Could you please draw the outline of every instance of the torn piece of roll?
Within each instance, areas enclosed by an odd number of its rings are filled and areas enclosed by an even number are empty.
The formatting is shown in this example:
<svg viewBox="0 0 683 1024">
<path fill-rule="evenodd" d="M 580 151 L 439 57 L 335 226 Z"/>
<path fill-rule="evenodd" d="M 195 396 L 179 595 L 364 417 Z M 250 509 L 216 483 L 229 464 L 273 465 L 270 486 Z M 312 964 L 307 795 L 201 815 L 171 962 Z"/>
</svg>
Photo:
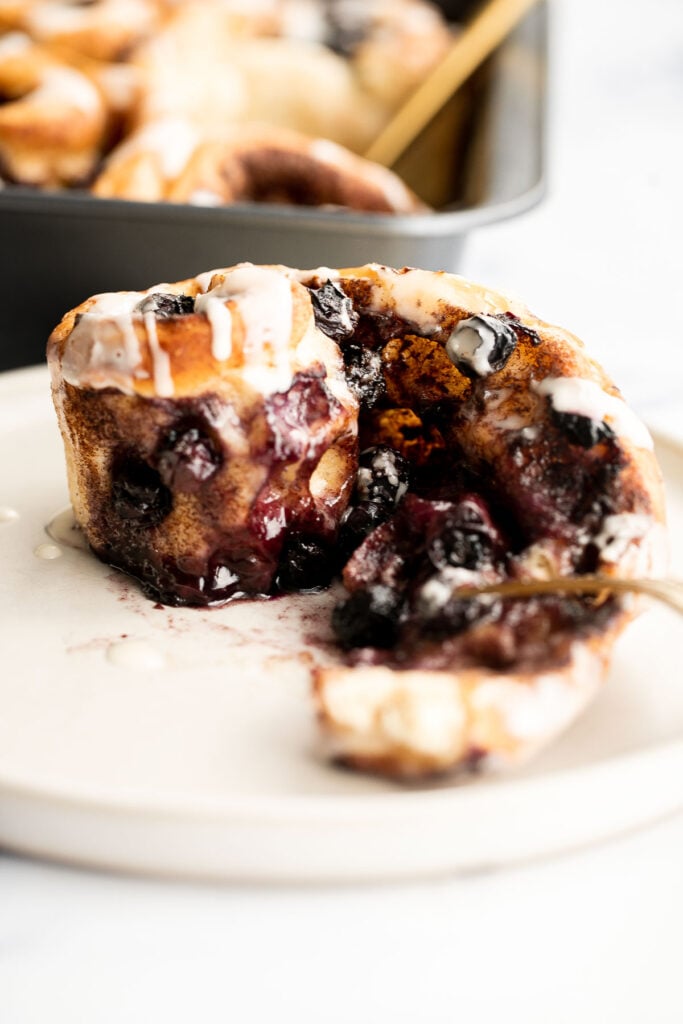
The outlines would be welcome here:
<svg viewBox="0 0 683 1024">
<path fill-rule="evenodd" d="M 50 339 L 48 353 L 76 518 L 97 554 L 142 580 L 148 594 L 169 603 L 204 603 L 320 587 L 340 571 L 345 590 L 331 617 L 337 655 L 313 673 L 316 708 L 335 757 L 352 766 L 397 777 L 417 777 L 462 766 L 515 761 L 539 749 L 574 719 L 605 677 L 614 641 L 637 607 L 612 593 L 466 597 L 463 589 L 499 582 L 662 573 L 665 559 L 664 495 L 650 435 L 576 337 L 539 319 L 514 300 L 450 274 L 372 266 L 336 271 L 240 266 L 140 292 L 95 297 L 67 315 Z"/>
</svg>

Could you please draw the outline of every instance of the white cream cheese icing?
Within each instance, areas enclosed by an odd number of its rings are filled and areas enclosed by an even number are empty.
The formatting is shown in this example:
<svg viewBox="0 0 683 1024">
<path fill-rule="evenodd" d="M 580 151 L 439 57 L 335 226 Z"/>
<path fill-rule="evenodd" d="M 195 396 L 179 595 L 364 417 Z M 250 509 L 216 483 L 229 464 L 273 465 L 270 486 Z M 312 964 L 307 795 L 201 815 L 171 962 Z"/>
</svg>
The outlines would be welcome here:
<svg viewBox="0 0 683 1024">
<path fill-rule="evenodd" d="M 467 310 L 473 314 L 500 313 L 502 308 L 522 317 L 526 314 L 525 308 L 515 300 L 499 295 L 456 275 L 411 268 L 398 272 L 380 264 L 370 264 L 368 268 L 379 280 L 375 283 L 372 277 L 364 273 L 359 275 L 361 279 L 365 278 L 373 285 L 370 309 L 385 312 L 387 305 L 400 317 L 418 326 L 423 334 L 435 333 L 442 325 L 444 317 L 453 307 Z"/>
<path fill-rule="evenodd" d="M 212 333 L 212 356 L 218 361 L 226 361 L 232 353 L 232 314 L 223 297 L 217 296 L 212 293 L 203 293 L 198 295 L 195 301 L 195 308 L 196 312 L 205 314 L 210 324 Z"/>
<path fill-rule="evenodd" d="M 216 314 L 217 303 L 229 303 L 239 315 L 244 331 L 242 376 L 250 385 L 263 393 L 271 393 L 288 387 L 292 376 L 292 356 L 290 345 L 293 311 L 291 283 L 287 275 L 274 268 L 256 266 L 244 263 L 229 270 L 213 272 L 209 280 L 216 278 L 212 288 L 197 297 L 196 311 L 206 313 L 212 326 L 214 351 L 227 351 L 227 320 Z"/>
<path fill-rule="evenodd" d="M 577 377 L 548 377 L 541 381 L 532 383 L 532 389 L 539 395 L 550 398 L 553 408 L 560 413 L 571 413 L 584 416 L 594 421 L 605 422 L 614 429 L 617 434 L 630 441 L 636 446 L 649 450 L 653 450 L 653 442 L 650 433 L 642 422 L 623 400 L 604 391 L 597 382 Z"/>
<path fill-rule="evenodd" d="M 661 576 L 666 572 L 669 558 L 669 548 L 666 528 L 648 515 L 639 513 L 622 513 L 606 516 L 602 523 L 600 531 L 592 540 L 599 550 L 600 558 L 603 563 L 618 565 L 622 574 Z"/>
<path fill-rule="evenodd" d="M 94 85 L 83 75 L 72 69 L 64 67 L 53 67 L 47 69 L 43 74 L 40 86 L 30 93 L 31 103 L 47 100 L 53 101 L 57 100 L 72 107 L 83 114 L 97 114 L 100 110 L 102 105 L 99 93 Z"/>
<path fill-rule="evenodd" d="M 162 397 L 171 397 L 174 393 L 174 385 L 170 367 L 170 357 L 162 348 L 159 342 L 156 325 L 156 318 L 153 310 L 143 313 L 143 321 L 146 329 L 147 339 L 152 359 L 153 371 L 153 377 L 156 394 Z"/>
<path fill-rule="evenodd" d="M 133 320 L 133 312 L 145 293 L 133 292 L 116 292 L 97 295 L 88 310 L 81 314 L 66 343 L 62 363 L 62 371 L 65 382 L 77 387 L 105 388 L 110 386 L 117 387 L 126 393 L 133 393 L 132 380 L 141 376 L 141 351 Z"/>
<path fill-rule="evenodd" d="M 118 165 L 134 155 L 145 152 L 151 152 L 156 156 L 162 176 L 169 181 L 180 175 L 201 138 L 199 130 L 186 119 L 175 117 L 165 117 L 152 122 L 137 132 L 117 148 L 111 162 Z"/>
<path fill-rule="evenodd" d="M 23 53 L 30 49 L 33 44 L 29 36 L 21 32 L 15 31 L 7 34 L 0 38 L 0 61 L 4 59 Z"/>
</svg>

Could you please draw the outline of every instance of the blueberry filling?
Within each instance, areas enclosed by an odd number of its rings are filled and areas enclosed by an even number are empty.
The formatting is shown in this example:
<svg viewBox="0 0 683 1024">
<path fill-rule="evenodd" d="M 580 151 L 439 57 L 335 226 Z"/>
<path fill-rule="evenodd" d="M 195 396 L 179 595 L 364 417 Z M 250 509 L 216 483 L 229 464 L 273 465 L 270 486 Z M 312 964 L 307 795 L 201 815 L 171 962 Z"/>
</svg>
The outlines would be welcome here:
<svg viewBox="0 0 683 1024">
<path fill-rule="evenodd" d="M 364 590 L 358 590 L 336 606 L 332 616 L 332 627 L 341 646 L 347 649 L 362 647 L 389 648 L 396 643 L 401 602 L 401 595 L 387 586 L 377 585 Z"/>
<path fill-rule="evenodd" d="M 186 423 L 176 427 L 169 432 L 157 451 L 156 462 L 160 477 L 164 485 L 174 490 L 189 492 L 196 491 L 201 484 L 211 478 L 221 464 L 221 457 L 213 441 L 198 424 Z"/>
<path fill-rule="evenodd" d="M 538 332 L 522 323 L 514 314 L 508 311 L 502 314 L 497 314 L 498 318 L 508 323 L 512 326 L 519 336 L 526 337 L 535 347 L 540 345 L 542 341 Z"/>
<path fill-rule="evenodd" d="M 343 517 L 340 535 L 340 545 L 345 554 L 349 554 L 358 547 L 369 533 L 388 519 L 407 492 L 410 478 L 409 466 L 406 459 L 397 451 L 385 445 L 378 445 L 361 452 L 355 491 L 349 508 Z"/>
<path fill-rule="evenodd" d="M 123 520 L 132 525 L 143 527 L 156 526 L 164 520 L 172 508 L 172 493 L 164 484 L 159 473 L 145 462 L 134 456 L 123 456 L 113 465 L 112 502 L 114 512 Z"/>
<path fill-rule="evenodd" d="M 273 454 L 277 460 L 292 461 L 301 458 L 313 459 L 319 454 L 316 441 L 316 425 L 327 421 L 339 411 L 339 404 L 326 386 L 323 373 L 296 373 L 293 384 L 287 391 L 273 394 L 266 400 L 266 419 L 272 435 Z"/>
<path fill-rule="evenodd" d="M 167 319 L 171 317 L 186 315 L 194 312 L 194 298 L 184 294 L 151 293 L 139 303 L 135 310 L 141 314 L 152 313 L 158 319 Z"/>
<path fill-rule="evenodd" d="M 562 412 L 551 409 L 551 416 L 554 423 L 569 437 L 570 441 L 586 449 L 590 449 L 601 442 L 613 439 L 615 435 L 609 425 L 602 421 L 596 420 L 584 415 Z"/>
<path fill-rule="evenodd" d="M 319 288 L 309 288 L 316 326 L 325 334 L 337 342 L 341 342 L 352 336 L 359 318 L 353 307 L 352 301 L 336 283 L 329 281 Z"/>
<path fill-rule="evenodd" d="M 456 584 L 464 582 L 455 573 L 459 568 L 475 573 L 487 570 L 497 572 L 503 569 L 506 547 L 503 537 L 493 522 L 483 502 L 473 495 L 465 495 L 458 502 L 424 499 L 408 494 L 391 517 L 371 533 L 353 556 L 344 572 L 353 593 L 337 610 L 332 624 L 341 644 L 347 648 L 359 646 L 400 646 L 424 626 L 430 635 L 455 635 L 493 611 L 491 603 L 458 599 Z M 366 613 L 369 625 L 364 629 L 360 620 Z"/>
<path fill-rule="evenodd" d="M 459 322 L 448 339 L 445 346 L 446 354 L 460 372 L 469 377 L 483 377 L 500 370 L 504 367 L 518 344 L 517 332 L 508 320 L 496 316 L 480 314 L 470 317 Z"/>
<path fill-rule="evenodd" d="M 304 534 L 291 536 L 285 543 L 280 556 L 279 567 L 275 580 L 275 589 L 279 592 L 302 592 L 321 589 L 329 585 L 334 575 L 336 567 L 334 557 L 329 545 L 319 538 Z"/>
<path fill-rule="evenodd" d="M 370 349 L 354 344 L 347 344 L 343 350 L 346 382 L 349 388 L 364 409 L 371 409 L 377 406 L 386 397 L 386 386 L 382 369 L 382 360 L 379 353 Z"/>
<path fill-rule="evenodd" d="M 427 555 L 432 565 L 439 570 L 449 566 L 477 570 L 494 561 L 499 539 L 488 517 L 482 512 L 481 507 L 475 499 L 460 501 L 447 516 L 441 525 L 438 533 L 428 540 Z"/>
</svg>

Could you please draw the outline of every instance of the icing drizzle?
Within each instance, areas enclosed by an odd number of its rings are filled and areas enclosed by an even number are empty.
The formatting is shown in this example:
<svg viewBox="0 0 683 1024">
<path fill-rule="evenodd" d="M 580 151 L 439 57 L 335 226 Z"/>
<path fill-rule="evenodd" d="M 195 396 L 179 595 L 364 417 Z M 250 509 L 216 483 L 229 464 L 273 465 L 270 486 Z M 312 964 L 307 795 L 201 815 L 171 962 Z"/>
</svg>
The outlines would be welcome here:
<svg viewBox="0 0 683 1024">
<path fill-rule="evenodd" d="M 244 333 L 242 375 L 249 384 L 263 391 L 274 391 L 287 386 L 291 380 L 291 354 L 289 348 L 292 325 L 293 307 L 290 279 L 283 273 L 271 267 L 260 267 L 246 263 L 224 272 L 216 271 L 207 282 L 214 286 L 196 298 L 195 307 L 197 312 L 205 313 L 212 327 L 212 351 L 215 359 L 227 359 L 232 350 L 232 315 L 227 303 L 239 314 Z"/>
<path fill-rule="evenodd" d="M 540 382 L 531 384 L 538 395 L 548 397 L 555 411 L 561 413 L 571 413 L 587 417 L 595 421 L 606 421 L 617 433 L 638 447 L 653 450 L 653 442 L 650 433 L 642 422 L 623 400 L 604 391 L 596 381 L 576 377 L 548 377 Z"/>
</svg>

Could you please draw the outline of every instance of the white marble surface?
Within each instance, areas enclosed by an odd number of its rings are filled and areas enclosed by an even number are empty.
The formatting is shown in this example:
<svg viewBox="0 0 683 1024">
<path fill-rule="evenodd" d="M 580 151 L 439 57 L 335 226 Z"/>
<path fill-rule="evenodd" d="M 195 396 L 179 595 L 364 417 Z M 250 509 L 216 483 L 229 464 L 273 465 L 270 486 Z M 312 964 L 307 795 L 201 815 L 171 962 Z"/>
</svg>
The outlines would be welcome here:
<svg viewBox="0 0 683 1024">
<path fill-rule="evenodd" d="M 395 887 L 296 890 L 173 885 L 88 874 L 0 856 L 0 1021 L 4 1024 L 208 1021 L 443 1022 L 458 1020 L 536 1024 L 678 1024 L 683 1018 L 680 953 L 683 943 L 683 815 L 641 833 L 564 858 L 504 872 Z M 683 5 L 680 0 L 599 0 L 556 0 L 553 39 L 553 112 L 550 152 L 550 193 L 542 207 L 519 220 L 483 231 L 470 244 L 466 273 L 519 294 L 540 314 L 576 330 L 612 371 L 633 403 L 651 418 L 683 433 L 683 320 L 677 307 L 683 269 L 680 185 L 683 162 Z"/>
</svg>

